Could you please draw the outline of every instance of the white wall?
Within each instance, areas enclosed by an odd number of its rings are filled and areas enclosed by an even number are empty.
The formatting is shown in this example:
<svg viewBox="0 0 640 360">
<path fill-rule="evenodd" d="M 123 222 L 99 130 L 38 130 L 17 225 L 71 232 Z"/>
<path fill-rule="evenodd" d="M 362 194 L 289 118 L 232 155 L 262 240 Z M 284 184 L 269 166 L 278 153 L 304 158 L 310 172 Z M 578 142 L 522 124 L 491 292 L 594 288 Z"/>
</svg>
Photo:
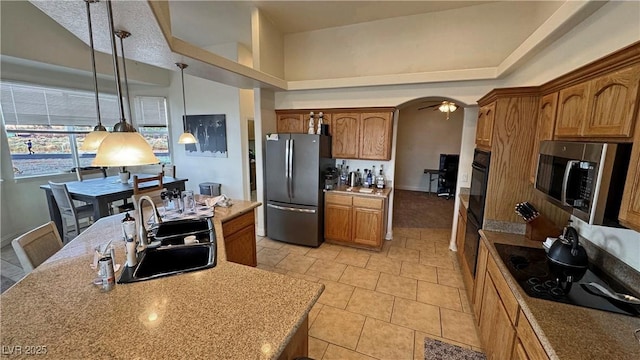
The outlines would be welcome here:
<svg viewBox="0 0 640 360">
<path fill-rule="evenodd" d="M 445 11 L 398 17 L 363 23 L 286 35 L 284 51 L 286 80 L 324 79 L 373 75 L 411 73 L 431 71 L 480 68 L 496 66 L 539 26 L 562 2 L 499 2 Z M 486 39 L 497 39 L 487 43 Z"/>
<path fill-rule="evenodd" d="M 252 11 L 252 45 L 254 56 L 253 64 L 255 69 L 282 79 L 284 78 L 284 37 L 280 30 L 258 9 L 254 8 Z"/>
<path fill-rule="evenodd" d="M 267 89 L 254 89 L 254 99 L 256 111 L 255 124 L 256 169 L 257 201 L 262 202 L 263 206 L 257 212 L 257 235 L 262 236 L 266 236 L 265 217 L 266 208 L 264 204 L 266 204 L 264 185 L 264 177 L 265 169 L 264 156 L 266 148 L 264 139 L 266 134 L 277 132 L 276 122 L 274 92 Z"/>
<path fill-rule="evenodd" d="M 461 137 L 463 126 L 463 119 L 464 109 L 461 108 L 450 114 L 450 118 L 446 121 L 446 114 L 431 108 L 421 110 L 417 110 L 421 105 L 400 108 L 399 116 L 397 141 L 396 145 L 395 188 L 404 190 L 423 191 L 437 191 L 437 180 L 430 183 L 428 175 L 424 174 L 424 169 L 439 169 L 440 154 L 459 154 L 461 145 Z"/>
</svg>

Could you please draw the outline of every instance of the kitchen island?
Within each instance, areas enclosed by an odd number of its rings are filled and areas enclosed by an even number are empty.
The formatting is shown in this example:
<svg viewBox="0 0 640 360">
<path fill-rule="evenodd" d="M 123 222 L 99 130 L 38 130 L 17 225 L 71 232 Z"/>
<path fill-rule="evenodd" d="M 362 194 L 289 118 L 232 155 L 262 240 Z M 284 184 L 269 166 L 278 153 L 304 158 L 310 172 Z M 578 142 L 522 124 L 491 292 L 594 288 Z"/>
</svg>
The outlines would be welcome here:
<svg viewBox="0 0 640 360">
<path fill-rule="evenodd" d="M 231 208 L 217 209 L 214 217 L 218 259 L 215 268 L 130 284 L 117 284 L 112 291 L 105 292 L 92 283 L 97 273 L 90 268 L 95 246 L 113 240 L 116 245 L 116 263 L 123 264 L 125 257 L 120 225 L 122 213 L 101 219 L 1 296 L 1 335 L 2 356 L 28 357 L 27 350 L 39 349 L 49 358 L 136 359 L 288 359 L 307 354 L 307 315 L 323 290 L 322 285 L 230 262 L 226 258 L 222 227 L 223 223 L 254 210 L 260 203 L 235 200 Z"/>
</svg>

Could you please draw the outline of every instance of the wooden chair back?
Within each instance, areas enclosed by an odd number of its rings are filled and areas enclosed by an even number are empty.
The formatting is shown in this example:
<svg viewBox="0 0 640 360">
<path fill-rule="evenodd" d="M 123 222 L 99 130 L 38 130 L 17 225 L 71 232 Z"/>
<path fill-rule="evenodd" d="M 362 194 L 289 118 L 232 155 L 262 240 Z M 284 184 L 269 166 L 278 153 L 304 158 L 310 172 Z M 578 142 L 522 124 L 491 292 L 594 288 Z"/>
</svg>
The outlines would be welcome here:
<svg viewBox="0 0 640 360">
<path fill-rule="evenodd" d="M 79 181 L 83 181 L 84 179 L 91 178 L 96 178 L 100 177 L 105 178 L 107 177 L 106 169 L 105 168 L 93 167 L 77 167 L 73 169 L 76 173 L 78 180 Z M 96 175 L 101 175 L 99 176 L 94 176 Z"/>
<path fill-rule="evenodd" d="M 155 176 L 150 177 L 140 178 L 136 175 L 134 175 L 133 182 L 133 191 L 134 195 L 143 194 L 153 191 L 159 190 L 163 190 L 163 176 L 162 171 Z M 152 186 L 140 187 L 140 184 L 145 184 L 152 182 L 158 182 Z"/>
<path fill-rule="evenodd" d="M 93 205 L 89 204 L 76 207 L 65 183 L 55 183 L 50 181 L 48 182 L 62 218 L 63 231 L 65 242 L 70 240 L 79 235 L 81 231 L 89 225 L 94 212 Z M 81 227 L 80 220 L 83 219 L 89 219 L 88 223 Z"/>
<path fill-rule="evenodd" d="M 54 222 L 49 222 L 20 236 L 12 241 L 12 246 L 25 273 L 28 273 L 45 261 L 55 253 L 61 249 L 63 245 L 56 226 Z"/>
</svg>

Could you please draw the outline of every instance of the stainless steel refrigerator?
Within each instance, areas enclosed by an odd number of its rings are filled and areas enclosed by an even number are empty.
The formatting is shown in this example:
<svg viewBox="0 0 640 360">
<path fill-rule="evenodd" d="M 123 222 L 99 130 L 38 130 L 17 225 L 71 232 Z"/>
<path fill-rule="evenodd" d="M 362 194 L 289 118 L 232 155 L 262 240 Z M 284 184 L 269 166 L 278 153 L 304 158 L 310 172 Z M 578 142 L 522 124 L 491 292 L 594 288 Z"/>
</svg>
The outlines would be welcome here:
<svg viewBox="0 0 640 360">
<path fill-rule="evenodd" d="M 324 180 L 323 173 L 329 167 L 335 167 L 335 160 L 331 158 L 331 137 L 323 135 L 291 134 L 268 134 L 266 142 L 266 210 L 267 236 L 272 239 L 295 244 L 317 247 L 324 241 L 323 192 Z"/>
</svg>

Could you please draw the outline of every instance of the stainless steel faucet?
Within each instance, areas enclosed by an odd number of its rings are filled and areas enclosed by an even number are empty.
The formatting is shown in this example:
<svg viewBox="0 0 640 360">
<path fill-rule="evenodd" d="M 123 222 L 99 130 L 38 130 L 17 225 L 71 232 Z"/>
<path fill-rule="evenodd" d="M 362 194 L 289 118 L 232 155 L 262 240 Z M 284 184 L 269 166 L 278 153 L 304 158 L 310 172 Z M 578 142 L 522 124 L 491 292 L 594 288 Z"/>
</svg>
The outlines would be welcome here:
<svg viewBox="0 0 640 360">
<path fill-rule="evenodd" d="M 145 195 L 138 199 L 137 207 L 138 211 L 137 216 L 140 222 L 140 226 L 138 228 L 138 238 L 140 242 L 140 246 L 144 249 L 149 243 L 147 235 L 147 231 L 144 225 L 145 221 L 144 217 L 142 204 L 143 200 L 147 200 L 151 205 L 153 213 L 154 221 L 154 225 L 162 223 L 162 221 L 155 204 L 149 196 Z"/>
</svg>

